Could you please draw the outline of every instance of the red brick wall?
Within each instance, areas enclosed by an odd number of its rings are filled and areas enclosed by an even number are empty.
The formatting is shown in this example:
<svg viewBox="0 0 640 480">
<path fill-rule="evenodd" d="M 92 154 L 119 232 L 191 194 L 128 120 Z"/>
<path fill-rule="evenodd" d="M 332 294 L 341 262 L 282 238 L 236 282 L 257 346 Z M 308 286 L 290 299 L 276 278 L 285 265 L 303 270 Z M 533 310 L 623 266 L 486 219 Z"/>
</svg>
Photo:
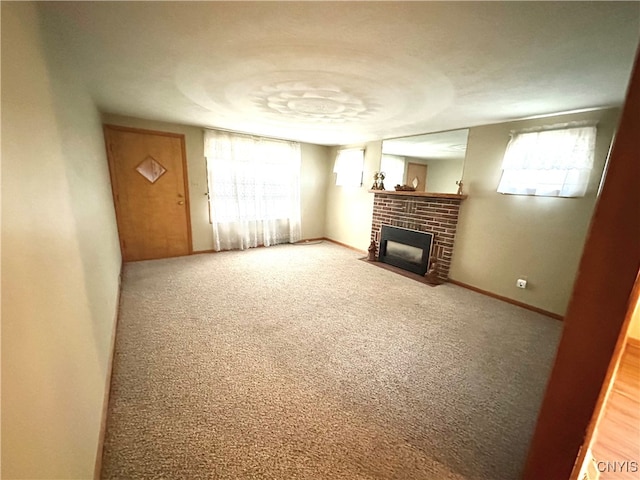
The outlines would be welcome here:
<svg viewBox="0 0 640 480">
<path fill-rule="evenodd" d="M 434 252 L 440 252 L 438 276 L 447 281 L 449 273 L 461 200 L 431 197 L 393 196 L 395 195 L 375 192 L 371 236 L 371 240 L 376 242 L 376 246 L 379 247 L 381 225 L 387 225 L 434 233 Z"/>
</svg>

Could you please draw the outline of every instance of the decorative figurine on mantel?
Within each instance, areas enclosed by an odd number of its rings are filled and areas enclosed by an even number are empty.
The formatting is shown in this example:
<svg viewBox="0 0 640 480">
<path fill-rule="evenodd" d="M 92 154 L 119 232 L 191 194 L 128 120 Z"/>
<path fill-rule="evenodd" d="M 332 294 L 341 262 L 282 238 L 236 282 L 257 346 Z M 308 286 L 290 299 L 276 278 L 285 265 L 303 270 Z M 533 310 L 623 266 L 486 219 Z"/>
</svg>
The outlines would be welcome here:
<svg viewBox="0 0 640 480">
<path fill-rule="evenodd" d="M 456 180 L 456 185 L 458 185 L 457 195 L 463 195 L 463 181 L 461 180 L 457 181 Z"/>
<path fill-rule="evenodd" d="M 368 248 L 368 255 L 367 260 L 371 262 L 375 262 L 376 260 L 376 252 L 377 246 L 375 240 L 372 240 L 370 245 Z"/>
<path fill-rule="evenodd" d="M 374 182 L 371 188 L 371 190 L 385 190 L 384 183 L 383 183 L 385 176 L 386 176 L 384 172 L 374 172 L 373 179 L 374 177 Z"/>
</svg>

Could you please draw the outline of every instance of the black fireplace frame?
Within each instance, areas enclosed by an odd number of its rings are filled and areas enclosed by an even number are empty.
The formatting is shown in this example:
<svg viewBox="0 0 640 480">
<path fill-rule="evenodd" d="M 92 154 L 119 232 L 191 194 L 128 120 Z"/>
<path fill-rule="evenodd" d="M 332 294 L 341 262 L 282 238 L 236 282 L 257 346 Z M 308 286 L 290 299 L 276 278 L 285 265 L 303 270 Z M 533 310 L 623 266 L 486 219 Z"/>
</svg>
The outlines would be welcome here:
<svg viewBox="0 0 640 480">
<path fill-rule="evenodd" d="M 392 265 L 423 276 L 428 270 L 433 242 L 434 234 L 428 232 L 424 232 L 386 225 L 381 226 L 378 261 Z M 387 242 L 388 240 L 422 249 L 421 263 L 419 265 L 396 256 L 387 254 Z"/>
</svg>

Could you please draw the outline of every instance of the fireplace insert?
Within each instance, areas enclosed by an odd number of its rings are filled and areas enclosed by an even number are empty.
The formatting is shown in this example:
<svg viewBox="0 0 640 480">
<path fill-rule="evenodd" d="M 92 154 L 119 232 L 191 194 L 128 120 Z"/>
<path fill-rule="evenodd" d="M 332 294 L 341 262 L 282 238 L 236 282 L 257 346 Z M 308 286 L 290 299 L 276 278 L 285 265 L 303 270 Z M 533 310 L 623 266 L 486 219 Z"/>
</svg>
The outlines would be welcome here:
<svg viewBox="0 0 640 480">
<path fill-rule="evenodd" d="M 382 225 L 381 230 L 378 261 L 392 265 L 423 276 L 427 272 L 429 265 L 429 259 L 431 255 L 431 248 L 433 241 L 433 234 L 419 231 L 385 225 Z"/>
</svg>

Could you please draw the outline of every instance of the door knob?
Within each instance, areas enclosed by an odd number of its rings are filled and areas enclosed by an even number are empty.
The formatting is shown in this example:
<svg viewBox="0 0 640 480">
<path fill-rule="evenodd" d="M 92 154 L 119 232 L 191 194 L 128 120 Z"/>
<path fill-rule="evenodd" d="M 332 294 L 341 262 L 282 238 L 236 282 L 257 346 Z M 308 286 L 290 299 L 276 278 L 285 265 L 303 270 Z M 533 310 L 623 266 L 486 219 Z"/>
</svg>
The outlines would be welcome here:
<svg viewBox="0 0 640 480">
<path fill-rule="evenodd" d="M 178 201 L 178 203 L 177 201 L 178 205 L 183 205 L 184 203 L 184 201 Z"/>
</svg>

